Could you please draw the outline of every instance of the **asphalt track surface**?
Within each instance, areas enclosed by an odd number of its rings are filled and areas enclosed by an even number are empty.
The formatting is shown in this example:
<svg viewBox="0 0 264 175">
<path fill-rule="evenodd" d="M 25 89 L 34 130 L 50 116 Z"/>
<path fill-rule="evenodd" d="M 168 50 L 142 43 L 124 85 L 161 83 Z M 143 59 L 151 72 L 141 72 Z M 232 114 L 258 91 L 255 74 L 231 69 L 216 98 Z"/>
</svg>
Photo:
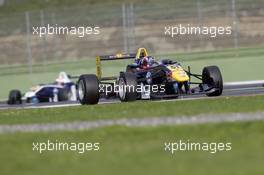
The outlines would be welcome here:
<svg viewBox="0 0 264 175">
<path fill-rule="evenodd" d="M 237 82 L 225 83 L 224 85 L 223 94 L 219 97 L 244 96 L 259 95 L 263 94 L 264 96 L 264 80 L 260 80 L 258 81 Z M 25 109 L 44 108 L 65 107 L 74 106 L 78 106 L 81 105 L 77 102 L 56 102 L 33 104 L 12 105 L 5 104 L 7 103 L 5 102 L 0 102 L 0 110 L 7 109 Z M 191 100 L 207 98 L 211 98 L 213 97 L 208 97 L 204 94 L 194 94 L 192 95 L 187 95 L 181 96 L 177 99 L 163 100 L 161 101 L 182 100 Z M 119 103 L 121 102 L 117 99 L 100 99 L 99 105 L 115 103 Z M 160 101 L 162 100 L 158 100 L 156 101 Z"/>
</svg>

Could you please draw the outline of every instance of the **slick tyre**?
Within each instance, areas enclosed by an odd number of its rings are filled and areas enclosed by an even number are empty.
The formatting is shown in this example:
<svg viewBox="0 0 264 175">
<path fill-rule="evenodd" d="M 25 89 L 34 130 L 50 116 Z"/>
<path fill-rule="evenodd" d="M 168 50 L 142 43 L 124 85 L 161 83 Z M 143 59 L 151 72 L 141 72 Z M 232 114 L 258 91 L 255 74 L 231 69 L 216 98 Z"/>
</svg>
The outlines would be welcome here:
<svg viewBox="0 0 264 175">
<path fill-rule="evenodd" d="M 100 94 L 99 93 L 99 81 L 96 75 L 90 74 L 84 74 L 86 75 L 81 75 L 77 83 L 78 91 L 78 98 L 80 102 L 82 105 L 86 105 L 97 104 L 99 101 Z"/>
<path fill-rule="evenodd" d="M 119 99 L 123 102 L 127 102 L 134 101 L 137 99 L 137 94 L 136 90 L 137 86 L 137 80 L 136 76 L 132 73 L 128 72 L 123 72 L 125 73 L 121 73 L 119 78 L 117 82 L 118 82 L 118 95 Z"/>
<path fill-rule="evenodd" d="M 20 91 L 18 90 L 11 90 L 9 93 L 9 95 L 8 102 L 7 102 L 9 105 L 22 104 L 22 95 Z"/>
<path fill-rule="evenodd" d="M 208 66 L 203 69 L 202 75 L 202 79 L 203 83 L 209 85 L 207 86 L 212 87 L 216 89 L 215 91 L 205 94 L 208 96 L 220 96 L 222 94 L 223 88 L 223 81 L 222 76 L 220 70 L 217 66 Z"/>
<path fill-rule="evenodd" d="M 68 101 L 69 99 L 69 94 L 67 89 L 62 89 L 64 88 L 60 89 L 59 88 L 58 95 L 58 101 Z"/>
</svg>

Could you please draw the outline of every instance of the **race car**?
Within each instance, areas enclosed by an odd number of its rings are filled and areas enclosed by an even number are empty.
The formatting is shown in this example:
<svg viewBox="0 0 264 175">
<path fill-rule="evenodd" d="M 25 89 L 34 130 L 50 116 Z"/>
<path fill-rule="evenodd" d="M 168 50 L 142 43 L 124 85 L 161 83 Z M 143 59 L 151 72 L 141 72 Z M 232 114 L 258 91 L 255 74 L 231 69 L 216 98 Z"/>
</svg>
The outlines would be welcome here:
<svg viewBox="0 0 264 175">
<path fill-rule="evenodd" d="M 54 83 L 42 85 L 38 85 L 31 88 L 30 87 L 30 91 L 26 92 L 23 96 L 20 90 L 10 90 L 9 95 L 7 103 L 11 105 L 26 103 L 31 103 L 36 104 L 34 103 L 48 102 L 69 101 L 77 101 L 77 96 L 76 87 L 75 83 L 73 83 L 68 75 L 64 72 L 60 72 L 58 78 L 56 79 Z"/>
<path fill-rule="evenodd" d="M 104 56 L 98 56 L 96 59 L 97 74 L 89 74 L 81 75 L 77 83 L 79 100 L 81 104 L 85 105 L 88 104 L 97 104 L 100 98 L 105 97 L 107 98 L 112 97 L 118 97 L 122 102 L 133 101 L 140 99 L 152 99 L 175 98 L 184 95 L 201 94 L 205 94 L 208 96 L 218 96 L 222 94 L 223 88 L 223 81 L 220 69 L 216 66 L 210 66 L 204 67 L 201 74 L 192 74 L 189 66 L 187 71 L 177 62 L 170 59 L 162 59 L 159 61 L 154 61 L 148 54 L 147 50 L 144 48 L 139 48 L 136 54 L 120 54 Z M 101 61 L 119 60 L 122 59 L 134 59 L 135 62 L 126 66 L 126 71 L 121 71 L 117 77 L 102 77 L 101 65 Z M 150 65 L 144 63 L 144 60 L 152 60 Z M 194 82 L 190 80 L 194 77 L 201 82 Z"/>
</svg>

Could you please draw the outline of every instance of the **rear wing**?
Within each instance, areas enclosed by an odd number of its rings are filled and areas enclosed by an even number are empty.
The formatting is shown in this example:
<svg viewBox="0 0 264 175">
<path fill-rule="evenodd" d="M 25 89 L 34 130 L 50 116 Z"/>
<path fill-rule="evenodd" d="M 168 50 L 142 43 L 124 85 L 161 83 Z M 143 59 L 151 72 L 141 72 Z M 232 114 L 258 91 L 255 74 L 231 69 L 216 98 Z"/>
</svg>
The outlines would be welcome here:
<svg viewBox="0 0 264 175">
<path fill-rule="evenodd" d="M 102 78 L 102 72 L 101 65 L 101 61 L 110 61 L 117 60 L 134 59 L 139 59 L 143 57 L 148 56 L 147 50 L 144 48 L 139 48 L 137 51 L 137 53 L 125 54 L 120 54 L 120 53 L 115 55 L 111 55 L 99 56 L 96 57 L 96 74 L 99 80 L 113 80 L 117 78 L 115 77 L 106 77 Z"/>
</svg>

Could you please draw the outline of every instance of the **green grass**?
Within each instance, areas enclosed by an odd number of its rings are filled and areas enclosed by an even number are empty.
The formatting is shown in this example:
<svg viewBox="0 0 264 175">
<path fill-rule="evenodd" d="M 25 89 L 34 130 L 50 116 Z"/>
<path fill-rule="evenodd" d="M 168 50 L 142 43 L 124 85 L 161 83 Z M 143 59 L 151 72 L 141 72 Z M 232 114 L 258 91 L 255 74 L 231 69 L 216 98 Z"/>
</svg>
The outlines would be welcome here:
<svg viewBox="0 0 264 175">
<path fill-rule="evenodd" d="M 224 82 L 264 79 L 264 71 L 263 67 L 264 63 L 264 52 L 263 47 L 258 47 L 256 48 L 228 49 L 220 51 L 186 53 L 182 53 L 170 55 L 157 55 L 156 58 L 171 58 L 180 62 L 183 67 L 191 66 L 192 72 L 201 73 L 203 67 L 210 65 L 218 65 L 222 71 Z M 60 71 L 65 71 L 69 74 L 76 75 L 87 73 L 95 73 L 95 58 L 88 58 L 83 60 L 79 61 L 56 64 L 39 65 L 33 66 L 33 75 L 28 73 L 29 70 L 27 66 L 23 66 L 7 67 L 1 66 L 0 73 L 0 80 L 1 84 L 0 99 L 6 99 L 11 88 L 12 89 L 19 89 L 23 92 L 27 92 L 30 87 L 40 83 L 48 83 L 54 81 Z M 119 71 L 125 70 L 125 66 L 132 60 L 124 61 L 103 62 L 103 75 L 118 75 Z"/>
<path fill-rule="evenodd" d="M 128 3 L 132 2 L 136 4 L 140 3 L 143 1 L 137 0 L 49 0 L 45 1 L 41 0 L 8 0 L 6 4 L 2 7 L 0 7 L 1 12 L 0 13 L 4 14 L 8 14 L 16 12 L 20 12 L 36 10 L 44 9 L 57 8 L 69 8 L 75 6 L 84 6 L 99 5 L 112 4 L 116 5 L 120 5 L 123 3 Z M 186 7 L 191 7 L 195 9 L 197 1 L 193 0 L 182 1 L 178 0 L 165 0 L 167 1 L 162 1 L 163 5 L 170 4 L 177 4 Z M 240 4 L 240 8 L 247 7 L 249 1 L 247 0 L 237 0 L 237 3 Z M 213 2 L 209 0 L 204 0 L 202 5 L 208 6 L 211 4 L 216 3 L 220 3 L 217 1 Z M 152 4 L 160 3 L 160 5 L 162 5 L 160 0 L 147 0 L 143 2 L 145 3 L 154 3 Z M 249 2 L 254 3 L 256 3 L 254 4 L 260 3 L 260 0 L 254 0 Z M 225 3 L 231 3 L 227 0 L 225 1 Z"/>
<path fill-rule="evenodd" d="M 202 175 L 206 174 L 223 175 L 245 175 L 249 174 L 262 175 L 264 171 L 264 158 L 263 160 L 264 151 L 263 147 L 264 143 L 264 122 L 252 122 L 248 123 L 238 123 L 183 126 L 132 128 L 123 127 L 119 126 L 88 131 L 74 132 L 42 133 L 21 133 L 4 135 L 0 135 L 0 154 L 1 174 L 5 175 L 9 174 L 30 175 L 62 174 L 66 175 L 71 174 L 91 174 L 95 175 L 100 174 L 117 175 L 121 174 L 132 175 L 138 174 L 165 175 L 169 174 Z M 46 140 L 64 142 L 100 142 L 100 151 L 96 152 L 88 152 L 84 154 L 79 154 L 75 152 L 59 151 L 61 152 L 45 152 L 41 154 L 32 151 L 32 142 L 48 142 Z M 206 143 L 217 142 L 232 142 L 232 150 L 227 152 L 224 151 L 213 154 L 201 151 L 193 151 L 177 152 L 172 155 L 164 151 L 164 142 L 179 142 L 179 140 L 193 142 Z"/>
<path fill-rule="evenodd" d="M 4 110 L 0 110 L 0 124 L 11 124 L 34 123 L 47 123 L 73 121 L 84 121 L 102 119 L 134 118 L 149 117 L 184 116 L 203 114 L 221 113 L 244 112 L 249 112 L 264 111 L 264 96 L 260 95 L 261 96 L 237 97 L 232 97 L 226 98 L 226 97 L 214 99 L 192 100 L 163 102 L 139 101 L 130 103 L 112 104 L 88 106 L 82 106 L 62 108 L 38 109 Z"/>
</svg>

